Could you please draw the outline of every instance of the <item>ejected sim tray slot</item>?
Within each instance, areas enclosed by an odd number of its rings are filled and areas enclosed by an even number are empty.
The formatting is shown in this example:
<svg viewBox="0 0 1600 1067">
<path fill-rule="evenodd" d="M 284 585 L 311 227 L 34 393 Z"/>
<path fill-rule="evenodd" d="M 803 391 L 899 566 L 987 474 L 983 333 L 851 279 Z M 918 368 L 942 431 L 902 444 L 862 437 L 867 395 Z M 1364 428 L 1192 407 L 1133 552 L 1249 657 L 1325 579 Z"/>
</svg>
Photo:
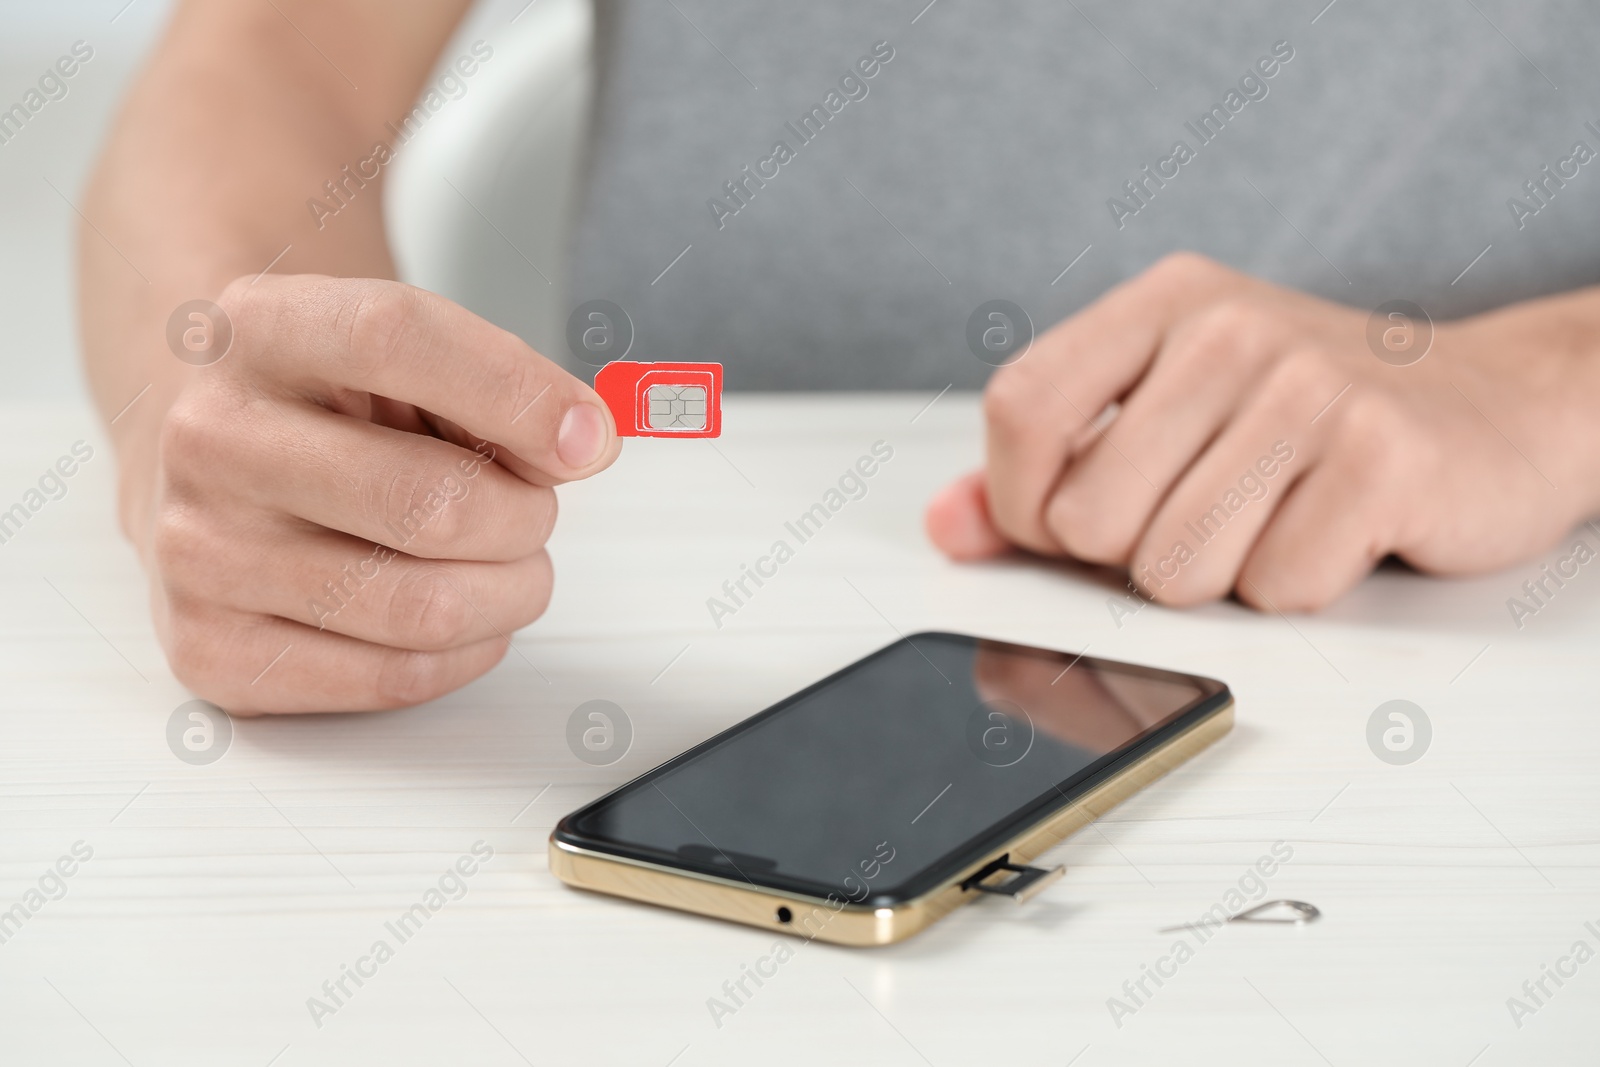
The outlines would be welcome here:
<svg viewBox="0 0 1600 1067">
<path fill-rule="evenodd" d="M 1065 867 L 1059 864 L 1050 869 L 1010 863 L 1008 853 L 986 865 L 959 885 L 963 889 L 1010 897 L 1019 905 L 1027 902 L 1050 885 L 1064 877 Z M 989 879 L 1002 872 L 1010 872 L 1014 876 L 1003 881 L 993 883 Z"/>
<path fill-rule="evenodd" d="M 722 365 L 718 363 L 664 362 L 659 363 L 614 361 L 603 366 L 596 374 L 593 386 L 612 413 L 619 437 L 676 437 L 709 438 L 721 436 Z"/>
</svg>

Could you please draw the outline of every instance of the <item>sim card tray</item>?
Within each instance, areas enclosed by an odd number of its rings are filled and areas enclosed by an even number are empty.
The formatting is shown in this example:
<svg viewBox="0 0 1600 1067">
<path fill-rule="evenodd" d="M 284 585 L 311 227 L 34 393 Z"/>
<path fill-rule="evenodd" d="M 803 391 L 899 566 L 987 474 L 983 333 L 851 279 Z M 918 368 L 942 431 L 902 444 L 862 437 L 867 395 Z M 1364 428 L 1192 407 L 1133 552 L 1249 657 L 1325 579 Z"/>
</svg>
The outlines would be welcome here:
<svg viewBox="0 0 1600 1067">
<path fill-rule="evenodd" d="M 1062 864 L 1049 869 L 1010 863 L 1008 853 L 991 862 L 960 884 L 962 890 L 971 890 L 1010 897 L 1020 904 L 1024 903 L 1064 876 L 1065 868 Z M 987 884 L 985 880 L 1001 871 L 1013 872 L 1014 876 L 999 884 Z"/>
</svg>

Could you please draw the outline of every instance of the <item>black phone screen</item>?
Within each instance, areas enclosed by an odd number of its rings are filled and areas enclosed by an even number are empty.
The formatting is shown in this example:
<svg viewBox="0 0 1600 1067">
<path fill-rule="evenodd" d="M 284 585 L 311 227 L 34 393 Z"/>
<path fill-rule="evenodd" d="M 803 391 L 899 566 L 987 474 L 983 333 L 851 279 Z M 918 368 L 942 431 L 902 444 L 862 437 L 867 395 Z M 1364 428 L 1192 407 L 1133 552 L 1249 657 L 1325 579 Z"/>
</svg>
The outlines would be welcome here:
<svg viewBox="0 0 1600 1067">
<path fill-rule="evenodd" d="M 908 899 L 935 886 L 969 857 L 982 855 L 1114 771 L 1119 763 L 1227 701 L 1226 687 L 1207 679 L 955 634 L 926 633 L 899 640 L 654 770 L 563 820 L 555 836 L 575 845 L 774 888 L 877 906 Z"/>
</svg>

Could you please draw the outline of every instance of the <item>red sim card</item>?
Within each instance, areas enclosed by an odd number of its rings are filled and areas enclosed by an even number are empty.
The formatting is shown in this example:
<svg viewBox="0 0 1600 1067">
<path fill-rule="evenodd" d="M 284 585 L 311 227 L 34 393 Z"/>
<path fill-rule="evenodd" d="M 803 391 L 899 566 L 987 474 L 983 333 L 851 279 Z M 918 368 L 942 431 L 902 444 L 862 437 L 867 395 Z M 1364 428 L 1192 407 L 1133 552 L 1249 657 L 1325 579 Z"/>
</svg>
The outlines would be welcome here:
<svg viewBox="0 0 1600 1067">
<path fill-rule="evenodd" d="M 613 414 L 619 437 L 673 437 L 712 438 L 720 436 L 721 417 L 722 367 L 721 363 L 675 362 L 636 362 L 614 361 L 602 366 L 594 378 L 594 388 Z"/>
</svg>

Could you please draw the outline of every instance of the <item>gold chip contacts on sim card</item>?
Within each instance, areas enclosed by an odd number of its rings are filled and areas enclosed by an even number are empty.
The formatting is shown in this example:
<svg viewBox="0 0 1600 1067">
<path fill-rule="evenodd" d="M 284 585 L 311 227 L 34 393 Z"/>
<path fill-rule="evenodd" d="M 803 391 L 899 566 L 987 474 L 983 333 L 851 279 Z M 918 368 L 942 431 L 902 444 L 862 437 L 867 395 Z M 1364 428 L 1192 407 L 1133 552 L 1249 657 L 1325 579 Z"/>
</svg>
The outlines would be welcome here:
<svg viewBox="0 0 1600 1067">
<path fill-rule="evenodd" d="M 646 422 L 652 430 L 704 430 L 707 422 L 707 390 L 703 385 L 648 385 L 646 393 L 647 409 Z"/>
</svg>

